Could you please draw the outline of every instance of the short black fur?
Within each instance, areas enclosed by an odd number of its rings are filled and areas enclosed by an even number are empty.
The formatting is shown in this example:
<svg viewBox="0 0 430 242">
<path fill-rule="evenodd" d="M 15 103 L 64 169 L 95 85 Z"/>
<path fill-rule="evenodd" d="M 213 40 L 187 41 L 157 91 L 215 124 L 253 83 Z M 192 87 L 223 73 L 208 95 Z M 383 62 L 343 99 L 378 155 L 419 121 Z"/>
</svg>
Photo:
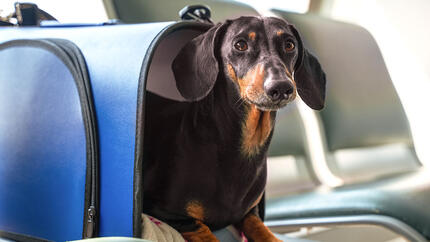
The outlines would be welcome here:
<svg viewBox="0 0 430 242">
<path fill-rule="evenodd" d="M 241 94 L 241 87 L 238 80 L 243 78 L 259 65 L 264 67 L 264 76 L 270 76 L 272 82 L 293 82 L 286 72 L 295 73 L 294 78 L 301 96 L 313 108 L 321 109 L 324 101 L 325 77 L 318 62 L 304 49 L 297 31 L 285 21 L 274 18 L 243 17 L 214 26 L 206 33 L 189 42 L 177 56 L 172 66 L 178 89 L 187 101 L 180 102 L 167 99 L 148 92 L 146 98 L 145 142 L 144 147 L 145 152 L 143 170 L 144 176 L 144 212 L 165 221 L 181 232 L 193 231 L 198 228 L 195 218 L 190 217 L 186 207 L 190 201 L 197 201 L 202 205 L 203 221 L 213 231 L 232 224 L 239 224 L 247 213 L 258 211 L 255 204 L 264 192 L 266 181 L 266 154 L 273 131 L 273 124 L 269 136 L 261 146 L 258 153 L 247 156 L 241 152 L 244 133 L 243 128 L 247 120 L 250 108 L 256 106 L 261 113 L 269 111 L 271 123 L 274 124 L 277 109 L 292 100 L 282 100 L 277 103 L 270 103 L 262 86 L 259 99 L 247 100 Z M 245 52 L 234 50 L 234 42 L 242 39 L 248 42 L 249 49 Z M 286 40 L 291 40 L 300 47 L 291 52 L 285 53 L 283 45 Z M 260 110 L 260 106 L 270 110 Z"/>
</svg>

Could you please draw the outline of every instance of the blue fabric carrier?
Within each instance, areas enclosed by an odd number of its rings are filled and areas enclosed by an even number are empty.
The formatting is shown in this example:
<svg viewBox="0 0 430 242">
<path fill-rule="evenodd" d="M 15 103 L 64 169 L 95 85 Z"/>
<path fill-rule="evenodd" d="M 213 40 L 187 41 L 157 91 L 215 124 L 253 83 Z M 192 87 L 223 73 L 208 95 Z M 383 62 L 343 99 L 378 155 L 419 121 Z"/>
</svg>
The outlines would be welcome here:
<svg viewBox="0 0 430 242">
<path fill-rule="evenodd" d="M 33 238 L 61 241 L 100 236 L 132 236 L 139 237 L 141 232 L 140 215 L 142 211 L 141 202 L 144 112 L 144 94 L 147 86 L 154 92 L 164 96 L 181 99 L 176 90 L 167 87 L 172 85 L 171 60 L 187 41 L 208 29 L 209 25 L 193 22 L 168 22 L 130 25 L 33 27 L 23 28 L 3 27 L 0 31 L 0 237 L 22 240 Z"/>
</svg>

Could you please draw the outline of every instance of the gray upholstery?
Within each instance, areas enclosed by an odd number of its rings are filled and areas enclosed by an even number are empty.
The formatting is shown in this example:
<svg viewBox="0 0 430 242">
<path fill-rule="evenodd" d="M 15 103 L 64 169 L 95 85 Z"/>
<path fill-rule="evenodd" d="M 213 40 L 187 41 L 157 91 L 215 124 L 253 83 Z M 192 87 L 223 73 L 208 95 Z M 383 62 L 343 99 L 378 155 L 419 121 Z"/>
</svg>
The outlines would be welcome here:
<svg viewBox="0 0 430 242">
<path fill-rule="evenodd" d="M 399 99 L 390 78 L 380 51 L 375 41 L 369 33 L 364 29 L 355 25 L 335 21 L 315 16 L 292 14 L 284 16 L 290 21 L 296 24 L 307 43 L 317 55 L 327 75 L 327 82 L 326 107 L 320 112 L 327 138 L 327 144 L 330 151 L 342 148 L 363 147 L 398 142 L 412 144 L 408 122 Z"/>
<path fill-rule="evenodd" d="M 173 0 L 175 1 L 167 0 L 148 1 L 146 0 L 103 0 L 108 13 L 108 18 L 115 18 L 127 23 L 154 22 L 175 21 L 179 20 L 178 11 L 187 5 L 200 4 L 207 5 L 210 7 L 212 15 L 212 19 L 215 23 L 225 19 L 234 18 L 245 15 L 258 15 L 256 11 L 247 5 L 236 2 L 228 1 L 193 0 Z"/>
<path fill-rule="evenodd" d="M 273 136 L 271 145 L 269 149 L 269 156 L 279 156 L 288 155 L 303 156 L 305 153 L 305 136 L 304 132 L 303 121 L 300 116 L 296 102 L 282 109 L 277 112 L 276 122 L 275 127 L 275 131 Z"/>
<path fill-rule="evenodd" d="M 296 102 L 290 104 L 285 108 L 278 110 L 274 132 L 268 154 L 268 182 L 266 188 L 266 197 L 269 198 L 284 196 L 288 194 L 306 191 L 316 187 L 318 183 L 311 166 L 308 150 L 306 148 L 306 138 L 303 123 Z"/>
<path fill-rule="evenodd" d="M 430 201 L 430 182 L 428 178 L 430 174 L 428 170 L 423 169 L 417 172 L 412 172 L 374 182 L 365 183 L 345 186 L 331 190 L 317 190 L 313 192 L 300 195 L 290 198 L 284 198 L 272 199 L 266 203 L 266 221 L 275 221 L 290 220 L 302 218 L 312 219 L 325 218 L 330 222 L 330 217 L 338 219 L 345 217 L 345 224 L 347 216 L 368 215 L 387 216 L 403 222 L 416 230 L 428 239 L 430 238 L 430 210 L 427 208 Z"/>
<path fill-rule="evenodd" d="M 332 171 L 347 183 L 369 180 L 385 175 L 414 170 L 420 166 L 414 150 L 408 122 L 401 103 L 391 80 L 380 51 L 375 41 L 367 31 L 358 26 L 335 21 L 316 16 L 295 14 L 274 11 L 298 27 L 307 47 L 316 54 L 327 76 L 326 107 L 319 113 L 325 138 L 328 164 Z"/>
</svg>

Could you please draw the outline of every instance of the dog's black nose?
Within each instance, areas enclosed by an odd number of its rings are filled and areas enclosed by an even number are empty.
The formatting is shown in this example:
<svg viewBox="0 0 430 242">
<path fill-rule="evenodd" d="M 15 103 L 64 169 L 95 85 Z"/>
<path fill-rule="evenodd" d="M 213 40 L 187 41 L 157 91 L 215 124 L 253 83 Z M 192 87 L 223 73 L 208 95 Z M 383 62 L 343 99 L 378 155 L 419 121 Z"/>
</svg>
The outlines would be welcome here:
<svg viewBox="0 0 430 242">
<path fill-rule="evenodd" d="M 292 85 L 289 82 L 285 81 L 272 81 L 264 85 L 264 88 L 267 96 L 273 101 L 280 101 L 286 99 L 288 99 L 291 94 L 293 93 L 294 89 Z"/>
</svg>

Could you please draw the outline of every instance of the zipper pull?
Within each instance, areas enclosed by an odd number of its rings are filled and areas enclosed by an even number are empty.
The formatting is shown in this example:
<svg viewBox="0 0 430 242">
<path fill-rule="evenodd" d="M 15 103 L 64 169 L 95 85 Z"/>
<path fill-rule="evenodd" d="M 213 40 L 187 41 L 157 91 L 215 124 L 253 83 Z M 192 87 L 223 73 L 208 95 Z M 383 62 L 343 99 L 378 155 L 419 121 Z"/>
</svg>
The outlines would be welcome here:
<svg viewBox="0 0 430 242">
<path fill-rule="evenodd" d="M 95 226 L 95 222 L 96 210 L 94 206 L 90 206 L 90 208 L 88 210 L 87 230 L 86 234 L 86 238 L 92 238 L 94 233 Z"/>
</svg>

